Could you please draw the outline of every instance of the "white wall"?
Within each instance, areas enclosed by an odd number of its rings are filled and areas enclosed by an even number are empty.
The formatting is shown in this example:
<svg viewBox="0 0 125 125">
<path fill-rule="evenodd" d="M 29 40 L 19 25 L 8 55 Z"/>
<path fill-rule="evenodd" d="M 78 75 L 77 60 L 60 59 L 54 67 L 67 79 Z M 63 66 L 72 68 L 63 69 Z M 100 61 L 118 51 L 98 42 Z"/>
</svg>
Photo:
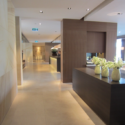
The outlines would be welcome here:
<svg viewBox="0 0 125 125">
<path fill-rule="evenodd" d="M 15 31 L 15 18 L 14 7 L 10 0 L 0 0 L 0 124 L 1 124 L 12 103 L 14 98 L 15 98 L 17 91 L 17 80 L 16 63 L 16 48 Z"/>
</svg>

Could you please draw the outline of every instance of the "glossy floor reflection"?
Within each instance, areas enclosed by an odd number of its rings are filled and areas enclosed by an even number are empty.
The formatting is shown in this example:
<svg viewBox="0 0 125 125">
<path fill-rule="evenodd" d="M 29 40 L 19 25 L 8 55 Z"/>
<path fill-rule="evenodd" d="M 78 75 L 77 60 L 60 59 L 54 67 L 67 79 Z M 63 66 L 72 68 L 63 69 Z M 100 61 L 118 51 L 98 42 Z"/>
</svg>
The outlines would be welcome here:
<svg viewBox="0 0 125 125">
<path fill-rule="evenodd" d="M 61 83 L 60 78 L 60 74 L 53 70 L 51 66 L 45 62 L 35 61 L 35 62 L 27 64 L 26 68 L 24 70 L 24 80 L 23 85 L 18 87 L 18 93 L 9 111 L 4 120 L 2 125 L 105 125 L 95 114 L 79 97 L 72 89 L 72 83 L 66 84 Z"/>
</svg>

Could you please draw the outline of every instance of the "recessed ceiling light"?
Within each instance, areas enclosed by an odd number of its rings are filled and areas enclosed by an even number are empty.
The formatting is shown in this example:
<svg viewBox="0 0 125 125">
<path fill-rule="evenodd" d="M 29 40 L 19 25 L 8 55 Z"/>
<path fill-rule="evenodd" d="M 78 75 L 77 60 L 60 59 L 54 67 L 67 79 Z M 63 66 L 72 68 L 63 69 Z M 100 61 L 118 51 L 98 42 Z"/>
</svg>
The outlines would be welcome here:
<svg viewBox="0 0 125 125">
<path fill-rule="evenodd" d="M 118 13 L 116 14 L 118 15 L 122 15 L 122 13 L 120 12 Z"/>
<path fill-rule="evenodd" d="M 121 33 L 121 31 L 118 32 Z"/>
<path fill-rule="evenodd" d="M 38 24 L 41 25 L 41 23 Z"/>
<path fill-rule="evenodd" d="M 71 7 L 68 7 L 69 10 L 71 10 Z"/>
<path fill-rule="evenodd" d="M 86 11 L 89 11 L 91 9 L 87 8 Z"/>
<path fill-rule="evenodd" d="M 42 9 L 41 11 L 40 9 L 40 13 L 43 13 Z"/>
</svg>

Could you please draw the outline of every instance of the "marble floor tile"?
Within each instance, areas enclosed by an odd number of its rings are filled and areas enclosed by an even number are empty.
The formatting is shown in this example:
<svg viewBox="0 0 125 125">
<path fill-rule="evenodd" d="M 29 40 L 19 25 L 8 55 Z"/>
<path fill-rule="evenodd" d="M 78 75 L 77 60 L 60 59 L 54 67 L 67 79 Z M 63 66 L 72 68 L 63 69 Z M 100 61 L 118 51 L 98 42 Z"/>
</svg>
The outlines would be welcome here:
<svg viewBox="0 0 125 125">
<path fill-rule="evenodd" d="M 23 85 L 19 86 L 18 87 L 18 93 L 12 105 L 3 122 L 2 125 L 105 125 L 101 120 L 85 103 L 73 90 L 72 87 L 72 83 L 67 84 L 61 83 L 60 78 L 60 73 L 53 71 L 53 70 L 49 64 L 44 62 L 39 61 L 35 61 L 32 63 L 28 63 L 26 67 L 23 71 L 23 79 L 24 77 Z"/>
</svg>

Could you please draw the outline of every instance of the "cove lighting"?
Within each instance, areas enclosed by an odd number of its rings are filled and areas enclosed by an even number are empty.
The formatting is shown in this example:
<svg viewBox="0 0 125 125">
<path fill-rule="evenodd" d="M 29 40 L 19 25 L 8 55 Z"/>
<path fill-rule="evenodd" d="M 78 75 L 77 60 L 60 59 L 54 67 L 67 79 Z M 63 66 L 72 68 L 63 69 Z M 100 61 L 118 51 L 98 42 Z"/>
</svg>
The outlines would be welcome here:
<svg viewBox="0 0 125 125">
<path fill-rule="evenodd" d="M 35 41 L 35 43 L 38 43 L 38 41 Z"/>
<path fill-rule="evenodd" d="M 38 28 L 32 28 L 32 31 L 38 31 Z"/>
</svg>

